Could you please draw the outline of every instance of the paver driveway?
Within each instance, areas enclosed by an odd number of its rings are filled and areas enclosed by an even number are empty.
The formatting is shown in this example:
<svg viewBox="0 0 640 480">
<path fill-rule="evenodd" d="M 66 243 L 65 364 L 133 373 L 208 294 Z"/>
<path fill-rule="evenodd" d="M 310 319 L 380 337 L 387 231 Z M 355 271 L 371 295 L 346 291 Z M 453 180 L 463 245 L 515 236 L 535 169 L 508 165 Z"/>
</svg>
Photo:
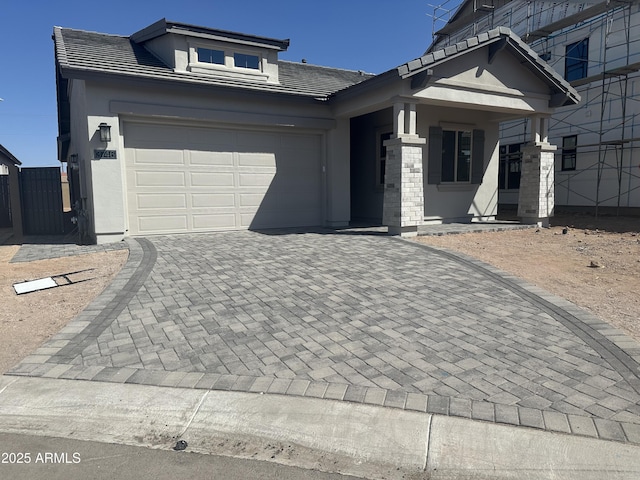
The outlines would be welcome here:
<svg viewBox="0 0 640 480">
<path fill-rule="evenodd" d="M 153 237 L 128 241 L 131 254 L 125 269 L 105 293 L 55 338 L 12 370 L 12 374 L 303 395 L 378 404 L 640 443 L 640 381 L 637 376 L 640 351 L 634 342 L 559 298 L 536 294 L 536 289 L 469 259 L 390 237 L 317 231 L 311 233 L 247 232 Z"/>
</svg>

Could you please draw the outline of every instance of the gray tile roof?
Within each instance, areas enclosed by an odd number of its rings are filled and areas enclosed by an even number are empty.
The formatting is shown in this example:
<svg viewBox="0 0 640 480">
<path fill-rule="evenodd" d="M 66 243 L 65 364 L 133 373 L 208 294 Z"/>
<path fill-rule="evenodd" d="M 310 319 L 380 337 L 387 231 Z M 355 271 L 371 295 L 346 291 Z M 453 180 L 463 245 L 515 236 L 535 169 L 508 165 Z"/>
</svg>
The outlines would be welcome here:
<svg viewBox="0 0 640 480">
<path fill-rule="evenodd" d="M 506 45 L 511 51 L 526 61 L 522 63 L 535 74 L 553 86 L 556 91 L 567 95 L 567 104 L 577 104 L 580 100 L 580 96 L 577 92 L 567 81 L 542 59 L 529 46 L 507 27 L 499 27 L 444 48 L 431 52 L 398 67 L 398 74 L 403 78 L 408 78 L 427 69 L 465 53 L 502 40 L 506 41 Z"/>
<path fill-rule="evenodd" d="M 324 100 L 334 93 L 372 77 L 372 75 L 359 72 L 285 61 L 279 61 L 279 84 L 270 84 L 230 78 L 221 78 L 187 72 L 177 72 L 165 64 L 142 45 L 133 41 L 128 37 L 55 27 L 54 34 L 57 61 L 63 74 L 68 75 L 90 74 L 111 75 L 132 78 L 170 81 L 213 86 L 220 86 L 316 98 Z"/>
</svg>

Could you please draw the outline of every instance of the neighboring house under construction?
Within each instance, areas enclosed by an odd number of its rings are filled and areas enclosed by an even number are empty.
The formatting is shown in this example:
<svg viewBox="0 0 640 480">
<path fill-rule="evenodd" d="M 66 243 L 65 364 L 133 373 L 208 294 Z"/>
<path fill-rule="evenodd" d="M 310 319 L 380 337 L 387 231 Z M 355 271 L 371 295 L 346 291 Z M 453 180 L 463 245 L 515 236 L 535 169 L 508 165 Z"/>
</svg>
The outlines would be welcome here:
<svg viewBox="0 0 640 480">
<path fill-rule="evenodd" d="M 583 100 L 577 105 L 558 108 L 549 120 L 549 142 L 557 146 L 555 158 L 555 203 L 557 207 L 589 207 L 597 213 L 607 211 L 618 213 L 640 207 L 640 0 L 584 3 L 572 1 L 561 3 L 548 1 L 502 0 L 465 0 L 455 9 L 449 8 L 458 2 L 447 2 L 434 8 L 434 40 L 428 52 L 441 49 L 470 37 L 500 26 L 508 27 L 525 41 L 541 58 L 545 60 L 577 90 Z M 501 123 L 499 198 L 500 205 L 517 205 L 522 163 L 522 147 L 530 137 L 529 119 Z"/>
</svg>

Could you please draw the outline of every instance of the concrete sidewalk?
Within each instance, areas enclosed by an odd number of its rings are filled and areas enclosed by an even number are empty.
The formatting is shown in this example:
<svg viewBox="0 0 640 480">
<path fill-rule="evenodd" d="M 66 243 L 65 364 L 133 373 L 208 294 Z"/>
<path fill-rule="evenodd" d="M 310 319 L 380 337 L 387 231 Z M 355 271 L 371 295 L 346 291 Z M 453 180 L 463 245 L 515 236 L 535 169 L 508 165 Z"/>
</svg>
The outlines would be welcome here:
<svg viewBox="0 0 640 480">
<path fill-rule="evenodd" d="M 188 442 L 186 451 L 263 460 L 366 478 L 493 479 L 635 479 L 640 477 L 640 447 L 619 443 L 444 416 L 344 402 L 276 395 L 197 390 L 165 387 L 20 377 L 0 377 L 0 431 L 7 433 L 40 435 L 168 450 L 180 439 Z"/>
</svg>

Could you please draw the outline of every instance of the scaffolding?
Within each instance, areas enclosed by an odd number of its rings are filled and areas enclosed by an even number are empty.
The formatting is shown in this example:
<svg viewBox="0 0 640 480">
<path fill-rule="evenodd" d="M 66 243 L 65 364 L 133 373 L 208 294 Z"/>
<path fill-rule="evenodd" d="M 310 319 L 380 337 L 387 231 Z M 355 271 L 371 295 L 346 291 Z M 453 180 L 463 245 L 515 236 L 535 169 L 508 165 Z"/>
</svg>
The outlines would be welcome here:
<svg viewBox="0 0 640 480">
<path fill-rule="evenodd" d="M 570 82 L 579 91 L 585 100 L 579 107 L 561 111 L 552 118 L 549 132 L 566 130 L 590 135 L 598 141 L 578 144 L 576 152 L 596 156 L 591 165 L 572 171 L 562 171 L 561 179 L 555 184 L 566 193 L 566 201 L 577 198 L 584 204 L 593 205 L 597 217 L 602 206 L 614 202 L 617 214 L 623 206 L 640 207 L 640 199 L 632 205 L 632 193 L 640 189 L 640 169 L 633 169 L 633 156 L 640 138 L 637 103 L 628 109 L 631 102 L 638 102 L 640 92 L 632 90 L 639 82 L 633 82 L 640 70 L 640 26 L 632 25 L 632 9 L 638 5 L 638 0 L 612 0 L 590 3 L 571 1 L 560 3 L 537 0 L 524 1 L 480 0 L 462 1 L 449 0 L 437 6 L 433 6 L 432 21 L 433 43 L 428 51 L 436 50 L 499 26 L 506 26 L 519 35 L 552 66 L 565 65 L 567 52 L 551 54 L 556 41 L 565 43 L 574 31 L 584 31 L 584 39 L 600 32 L 600 50 L 598 59 L 589 58 L 588 69 L 599 73 Z M 528 121 L 518 121 L 501 127 L 501 139 L 526 139 Z M 588 192 L 575 186 L 590 175 L 596 180 Z M 612 172 L 616 187 L 603 192 L 603 181 L 612 184 Z M 600 113 L 597 121 L 590 120 L 591 111 Z M 557 155 L 563 155 L 563 149 L 559 146 Z"/>
</svg>

